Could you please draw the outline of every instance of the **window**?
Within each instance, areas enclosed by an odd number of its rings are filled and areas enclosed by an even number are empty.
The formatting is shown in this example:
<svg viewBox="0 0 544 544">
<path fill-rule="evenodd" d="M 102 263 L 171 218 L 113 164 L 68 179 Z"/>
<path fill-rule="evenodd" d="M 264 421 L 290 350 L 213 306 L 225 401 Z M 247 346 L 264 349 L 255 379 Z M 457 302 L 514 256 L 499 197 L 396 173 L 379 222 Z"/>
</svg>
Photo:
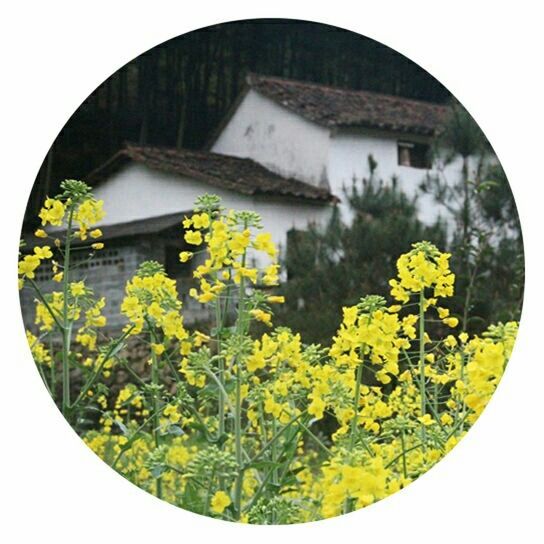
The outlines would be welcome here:
<svg viewBox="0 0 544 544">
<path fill-rule="evenodd" d="M 398 141 L 398 165 L 403 166 L 426 169 L 431 168 L 430 153 L 430 149 L 428 144 L 404 141 Z"/>
</svg>

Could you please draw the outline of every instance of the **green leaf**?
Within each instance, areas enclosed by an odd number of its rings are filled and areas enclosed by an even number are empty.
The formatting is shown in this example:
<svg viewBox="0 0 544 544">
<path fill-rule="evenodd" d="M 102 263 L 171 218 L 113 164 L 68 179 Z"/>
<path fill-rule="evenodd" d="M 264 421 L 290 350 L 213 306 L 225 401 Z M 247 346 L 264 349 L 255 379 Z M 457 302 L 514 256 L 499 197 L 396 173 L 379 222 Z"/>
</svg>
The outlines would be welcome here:
<svg viewBox="0 0 544 544">
<path fill-rule="evenodd" d="M 120 428 L 121 432 L 125 435 L 128 435 L 129 432 L 127 427 L 121 422 L 117 421 L 115 421 L 116 425 Z"/>
<path fill-rule="evenodd" d="M 185 434 L 182 428 L 176 425 L 170 425 L 167 430 L 167 434 L 170 434 L 176 436 L 181 436 L 184 434 Z"/>
<path fill-rule="evenodd" d="M 151 473 L 154 478 L 159 478 L 165 471 L 165 467 L 162 465 L 158 465 L 160 466 L 155 466 L 151 471 Z"/>
</svg>

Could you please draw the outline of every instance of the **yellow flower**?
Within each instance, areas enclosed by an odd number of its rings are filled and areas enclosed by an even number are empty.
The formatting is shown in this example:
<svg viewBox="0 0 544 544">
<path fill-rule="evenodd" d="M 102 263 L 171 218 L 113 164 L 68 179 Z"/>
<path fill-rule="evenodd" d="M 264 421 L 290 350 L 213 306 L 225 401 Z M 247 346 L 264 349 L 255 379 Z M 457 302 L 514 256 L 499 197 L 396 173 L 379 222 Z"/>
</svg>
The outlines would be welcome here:
<svg viewBox="0 0 544 544">
<path fill-rule="evenodd" d="M 209 342 L 210 338 L 209 336 L 197 330 L 197 331 L 194 332 L 194 343 L 195 347 L 199 347 L 203 344 Z"/>
<path fill-rule="evenodd" d="M 244 253 L 250 242 L 251 233 L 249 229 L 245 229 L 245 230 L 241 232 L 237 232 L 233 234 L 231 239 L 228 243 L 228 246 L 235 255 L 240 255 Z"/>
<path fill-rule="evenodd" d="M 193 257 L 193 252 L 183 251 L 179 253 L 179 258 L 180 262 L 184 263 L 188 261 Z"/>
<path fill-rule="evenodd" d="M 184 238 L 186 242 L 192 245 L 197 245 L 197 246 L 202 244 L 203 240 L 201 232 L 199 231 L 188 230 L 185 234 Z"/>
<path fill-rule="evenodd" d="M 181 415 L 178 410 L 176 405 L 169 404 L 164 408 L 163 415 L 168 418 L 169 418 L 170 423 L 175 424 L 179 422 L 181 418 Z"/>
<path fill-rule="evenodd" d="M 449 317 L 442 320 L 443 323 L 452 328 L 456 328 L 459 322 L 459 321 L 457 318 L 453 317 Z"/>
<path fill-rule="evenodd" d="M 279 264 L 272 264 L 265 269 L 265 274 L 263 277 L 263 283 L 268 286 L 273 286 L 278 284 L 278 278 Z"/>
<path fill-rule="evenodd" d="M 418 417 L 418 421 L 419 421 L 425 426 L 429 426 L 434 424 L 435 422 L 433 418 L 428 414 L 425 414 L 425 415 Z"/>
<path fill-rule="evenodd" d="M 95 250 L 99 250 L 104 248 L 104 243 L 99 242 L 97 243 L 93 243 L 91 246 L 91 248 Z"/>
<path fill-rule="evenodd" d="M 197 229 L 205 229 L 209 227 L 210 225 L 210 218 L 208 214 L 206 213 L 202 213 L 200 214 L 196 214 L 192 216 L 192 223 L 194 228 Z"/>
<path fill-rule="evenodd" d="M 33 335 L 30 331 L 26 331 L 27 340 L 29 344 L 33 357 L 36 363 L 44 365 L 51 367 L 52 361 L 51 355 L 45 346 L 41 343 L 37 337 Z"/>
<path fill-rule="evenodd" d="M 285 297 L 283 296 L 268 296 L 266 300 L 270 303 L 274 303 L 283 304 L 285 301 Z"/>
<path fill-rule="evenodd" d="M 450 425 L 452 424 L 454 420 L 452 416 L 448 413 L 446 412 L 441 415 L 440 420 L 443 425 Z"/>
<path fill-rule="evenodd" d="M 425 360 L 426 360 L 431 363 L 434 363 L 435 361 L 435 355 L 431 353 L 430 353 L 425 356 Z"/>
<path fill-rule="evenodd" d="M 447 253 L 441 253 L 433 244 L 424 241 L 413 244 L 411 251 L 402 255 L 397 261 L 398 279 L 390 279 L 391 295 L 400 302 L 408 302 L 411 293 L 418 293 L 427 288 L 434 287 L 434 297 L 449 297 L 453 295 L 453 285 L 456 277 L 449 269 L 449 260 L 451 255 Z M 436 299 L 432 298 L 432 302 L 436 304 Z"/>
<path fill-rule="evenodd" d="M 234 276 L 235 283 L 239 284 L 242 277 L 250 279 L 251 283 L 256 283 L 257 279 L 257 275 L 258 271 L 254 268 L 238 267 Z"/>
<path fill-rule="evenodd" d="M 64 217 L 65 211 L 65 205 L 59 200 L 50 198 L 46 198 L 44 205 L 39 213 L 39 217 L 41 218 L 42 222 L 42 227 L 49 223 L 54 226 L 61 226 Z"/>
<path fill-rule="evenodd" d="M 70 284 L 70 289 L 71 295 L 75 297 L 80 296 L 85 294 L 85 286 L 83 281 L 78 281 L 80 282 L 75 282 Z"/>
<path fill-rule="evenodd" d="M 41 229 L 37 229 L 34 234 L 36 237 L 41 238 L 46 238 L 47 236 L 47 234 L 45 230 Z"/>
<path fill-rule="evenodd" d="M 314 416 L 318 420 L 323 418 L 325 407 L 326 409 L 326 404 L 322 398 L 316 395 L 317 396 L 313 396 L 312 402 L 309 405 L 307 410 L 309 414 Z M 312 397 L 312 394 L 309 396 Z"/>
<path fill-rule="evenodd" d="M 258 250 L 263 251 L 269 255 L 270 257 L 275 258 L 277 254 L 277 250 L 275 245 L 272 240 L 270 233 L 259 233 L 255 238 L 253 245 L 254 248 Z"/>
<path fill-rule="evenodd" d="M 271 320 L 271 314 L 259 309 L 255 309 L 250 311 L 250 313 L 255 319 L 264 323 L 269 326 L 271 326 L 272 325 Z"/>
<path fill-rule="evenodd" d="M 95 229 L 90 232 L 90 236 L 95 239 L 101 237 L 102 235 L 102 231 L 99 229 Z"/>
<path fill-rule="evenodd" d="M 163 354 L 165 350 L 165 346 L 162 344 L 152 343 L 151 346 L 151 348 L 155 354 L 159 356 Z"/>
<path fill-rule="evenodd" d="M 29 279 L 33 279 L 35 276 L 34 272 L 40 264 L 40 258 L 36 255 L 26 255 L 18 264 L 18 273 L 19 275 L 28 277 Z"/>
<path fill-rule="evenodd" d="M 222 514 L 224 511 L 232 502 L 228 494 L 223 491 L 217 491 L 214 495 L 211 500 L 211 507 L 212 511 L 218 514 Z"/>
<path fill-rule="evenodd" d="M 88 226 L 95 224 L 105 217 L 105 213 L 103 209 L 103 201 L 101 200 L 97 201 L 91 198 L 81 202 L 74 214 L 74 221 L 80 224 L 80 229 L 84 234 L 86 231 Z"/>
<path fill-rule="evenodd" d="M 48 259 L 52 257 L 52 253 L 50 247 L 48 246 L 45 246 L 41 247 L 35 247 L 34 250 L 35 255 L 40 259 Z"/>
</svg>

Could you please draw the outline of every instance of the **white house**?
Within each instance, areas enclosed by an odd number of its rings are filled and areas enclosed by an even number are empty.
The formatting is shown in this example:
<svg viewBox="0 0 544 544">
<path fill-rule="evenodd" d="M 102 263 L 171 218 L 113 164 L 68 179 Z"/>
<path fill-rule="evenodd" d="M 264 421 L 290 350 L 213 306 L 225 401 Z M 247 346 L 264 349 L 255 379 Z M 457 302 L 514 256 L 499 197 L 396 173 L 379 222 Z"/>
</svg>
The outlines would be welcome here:
<svg viewBox="0 0 544 544">
<path fill-rule="evenodd" d="M 429 145 L 447 118 L 449 107 L 432 103 L 372 92 L 341 89 L 318 84 L 250 74 L 246 79 L 246 86 L 222 123 L 209 140 L 208 147 L 213 152 L 252 159 L 280 175 L 302 180 L 316 187 L 325 188 L 340 199 L 340 207 L 347 220 L 349 215 L 342 188 L 369 175 L 368 156 L 372 155 L 378 166 L 376 175 L 387 182 L 396 176 L 402 189 L 409 195 L 414 195 L 427 173 L 436 173 L 438 169 L 451 181 L 460 175 L 462 164 L 461 158 L 448 164 L 431 164 Z M 419 202 L 420 219 L 429 224 L 435 220 L 440 211 L 432 197 L 422 196 Z"/>
<path fill-rule="evenodd" d="M 102 225 L 118 225 L 177 213 L 180 219 L 191 210 L 196 198 L 208 192 L 221 197 L 224 207 L 240 210 L 253 210 L 261 215 L 264 230 L 270 232 L 276 244 L 285 248 L 287 233 L 290 229 L 305 229 L 309 223 L 320 223 L 330 214 L 331 204 L 335 199 L 328 189 L 318 187 L 291 177 L 281 176 L 265 168 L 253 160 L 204 151 L 193 151 L 128 144 L 105 164 L 89 175 L 88 181 L 93 185 L 96 198 L 104 200 L 106 213 Z"/>
<path fill-rule="evenodd" d="M 252 160 L 206 152 L 131 145 L 126 146 L 87 177 L 86 181 L 93 185 L 96 198 L 103 200 L 106 217 L 99 223 L 107 246 L 88 262 L 88 251 L 79 252 L 76 243 L 71 261 L 78 265 L 72 279 L 82 279 L 100 295 L 106 297 L 107 303 L 104 313 L 108 319 L 108 326 L 115 330 L 125 323 L 118 311 L 124 295 L 124 285 L 131 279 L 140 263 L 146 260 L 156 260 L 164 264 L 168 274 L 177 280 L 188 323 L 207 320 L 209 309 L 187 295 L 193 285 L 192 270 L 199 258 L 183 264 L 179 262 L 179 253 L 184 250 L 194 250 L 184 242 L 182 223 L 184 215 L 190 215 L 196 198 L 206 193 L 212 193 L 221 197 L 223 206 L 230 209 L 253 210 L 261 215 L 263 230 L 271 233 L 281 252 L 285 246 L 288 232 L 292 229 L 303 230 L 311 223 L 321 223 L 329 216 L 335 199 L 329 191 L 293 178 L 279 176 Z M 33 317 L 32 291 L 25 290 L 21 293 L 24 321 L 31 328 Z M 57 287 L 51 280 L 51 270 L 44 266 L 37 272 L 36 279 L 46 291 Z M 255 255 L 251 264 L 261 266 L 268 264 L 268 258 Z M 29 249 L 36 241 L 33 236 L 28 235 Z"/>
<path fill-rule="evenodd" d="M 446 106 L 363 91 L 346 90 L 310 83 L 253 75 L 248 75 L 245 88 L 209 141 L 207 150 L 195 151 L 135 145 L 127 145 L 85 179 L 94 186 L 95 197 L 104 200 L 107 214 L 101 225 L 108 246 L 90 268 L 83 263 L 80 271 L 97 292 L 107 296 L 111 326 L 115 326 L 124 284 L 133 274 L 139 262 L 148 259 L 155 259 L 165 263 L 169 273 L 178 279 L 187 308 L 192 310 L 193 321 L 205 317 L 201 306 L 186 296 L 194 263 L 182 266 L 177 257 L 181 249 L 186 249 L 181 230 L 181 218 L 190 211 L 196 198 L 205 193 L 218 194 L 227 208 L 254 210 L 261 215 L 264 229 L 272 233 L 274 241 L 282 248 L 286 247 L 289 230 L 304 230 L 309 223 L 324 224 L 330 216 L 332 204 L 338 202 L 345 219 L 350 220 L 342 187 L 368 176 L 368 156 L 372 155 L 378 165 L 377 175 L 386 181 L 396 175 L 404 191 L 412 195 L 426 174 L 437 166 L 429 163 L 429 145 L 449 114 Z M 427 222 L 433 221 L 438 213 L 436 204 L 420 200 L 420 217 Z M 448 166 L 454 176 L 459 174 L 460 162 Z"/>
</svg>

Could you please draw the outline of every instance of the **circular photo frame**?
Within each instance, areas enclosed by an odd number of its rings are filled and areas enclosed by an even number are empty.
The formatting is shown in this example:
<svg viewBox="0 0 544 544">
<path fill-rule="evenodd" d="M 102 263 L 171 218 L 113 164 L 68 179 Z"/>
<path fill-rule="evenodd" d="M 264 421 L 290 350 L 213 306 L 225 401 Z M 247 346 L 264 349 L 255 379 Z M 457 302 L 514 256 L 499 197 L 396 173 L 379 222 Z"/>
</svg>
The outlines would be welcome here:
<svg viewBox="0 0 544 544">
<path fill-rule="evenodd" d="M 443 458 L 470 430 L 493 394 L 505 370 L 516 336 L 523 298 L 524 259 L 521 227 L 508 181 L 490 142 L 464 107 L 437 80 L 407 58 L 374 40 L 339 28 L 304 21 L 256 19 L 223 24 L 185 34 L 145 52 L 113 74 L 84 101 L 54 141 L 34 184 L 23 223 L 18 270 L 22 315 L 31 352 L 45 386 L 64 417 L 81 438 L 103 461 L 138 487 L 183 509 L 218 519 L 255 524 L 305 523 L 341 515 L 371 505 L 407 486 Z"/>
</svg>

